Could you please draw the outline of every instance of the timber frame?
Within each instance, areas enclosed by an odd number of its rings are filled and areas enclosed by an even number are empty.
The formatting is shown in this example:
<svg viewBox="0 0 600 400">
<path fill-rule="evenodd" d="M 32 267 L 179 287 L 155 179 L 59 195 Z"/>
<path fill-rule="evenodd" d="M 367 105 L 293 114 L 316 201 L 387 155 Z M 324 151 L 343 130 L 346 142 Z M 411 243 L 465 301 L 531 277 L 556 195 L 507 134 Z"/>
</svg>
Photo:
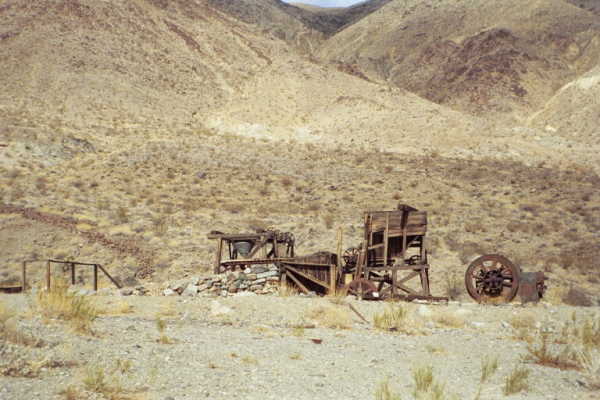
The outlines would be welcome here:
<svg viewBox="0 0 600 400">
<path fill-rule="evenodd" d="M 213 231 L 208 235 L 208 239 L 217 240 L 217 247 L 214 264 L 213 271 L 216 274 L 250 265 L 263 264 L 271 264 L 275 263 L 280 259 L 294 258 L 294 248 L 295 240 L 293 234 L 286 232 L 282 232 L 275 230 L 266 230 L 255 233 L 227 234 L 217 231 Z M 225 246 L 227 249 L 226 259 L 224 261 L 223 252 Z M 246 254 L 242 251 L 241 244 L 245 246 Z"/>
<path fill-rule="evenodd" d="M 429 283 L 429 268 L 425 243 L 425 236 L 427 228 L 427 213 L 401 203 L 395 211 L 369 211 L 364 214 L 364 235 L 354 274 L 355 279 L 360 278 L 375 283 L 377 287 L 377 296 L 394 298 L 403 297 L 410 300 L 418 298 L 427 299 L 431 298 Z M 414 279 L 420 279 L 420 290 L 409 287 L 407 283 Z"/>
</svg>

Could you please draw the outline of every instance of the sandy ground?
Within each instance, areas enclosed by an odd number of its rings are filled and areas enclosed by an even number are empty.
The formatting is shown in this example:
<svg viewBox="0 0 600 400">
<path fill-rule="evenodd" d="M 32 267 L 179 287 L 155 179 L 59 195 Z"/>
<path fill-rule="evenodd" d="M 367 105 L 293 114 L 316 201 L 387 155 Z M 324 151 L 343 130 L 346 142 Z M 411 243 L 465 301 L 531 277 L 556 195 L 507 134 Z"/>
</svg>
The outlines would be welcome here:
<svg viewBox="0 0 600 400">
<path fill-rule="evenodd" d="M 392 388 L 402 394 L 402 398 L 411 398 L 414 387 L 412 371 L 421 366 L 433 366 L 435 379 L 445 385 L 445 398 L 473 399 L 480 388 L 481 364 L 485 357 L 497 358 L 499 367 L 488 382 L 481 386 L 480 399 L 505 399 L 502 390 L 505 378 L 518 365 L 530 369 L 529 390 L 510 396 L 515 399 L 593 399 L 599 396 L 584 387 L 585 375 L 578 371 L 563 371 L 526 362 L 522 359 L 527 352 L 527 343 L 516 338 L 519 324 L 527 325 L 533 335 L 540 331 L 557 332 L 577 314 L 578 321 L 595 315 L 598 309 L 543 305 L 482 306 L 472 303 L 441 305 L 402 304 L 408 311 L 407 325 L 416 330 L 409 334 L 381 331 L 373 327 L 373 316 L 391 305 L 387 303 L 348 300 L 370 323 L 365 323 L 344 304 L 336 305 L 326 298 L 246 296 L 225 299 L 144 297 L 95 297 L 95 301 L 106 310 L 120 309 L 124 303 L 131 306 L 132 313 L 102 316 L 94 323 L 94 336 L 82 336 L 71 333 L 67 327 L 55 321 L 45 325 L 27 309 L 31 299 L 21 295 L 3 295 L 0 299 L 12 309 L 21 311 L 19 326 L 45 340 L 47 345 L 34 351 L 32 357 L 77 361 L 79 365 L 68 368 L 44 368 L 38 378 L 0 377 L 0 399 L 64 399 L 58 392 L 70 385 L 81 388 L 88 367 L 97 366 L 105 371 L 111 382 L 118 379 L 130 398 L 157 399 L 357 399 L 374 398 L 378 385 L 388 376 Z M 328 329 L 325 321 L 311 319 L 315 309 L 332 308 L 352 319 L 347 329 Z M 173 343 L 159 344 L 156 318 L 162 318 L 168 323 L 164 333 Z M 128 372 L 113 371 L 125 362 L 129 364 Z M 226 312 L 217 316 L 214 300 Z M 449 316 L 450 322 L 442 322 L 441 315 Z M 87 396 L 102 398 L 97 394 L 82 392 Z M 323 343 L 315 344 L 312 339 L 321 339 Z"/>
</svg>

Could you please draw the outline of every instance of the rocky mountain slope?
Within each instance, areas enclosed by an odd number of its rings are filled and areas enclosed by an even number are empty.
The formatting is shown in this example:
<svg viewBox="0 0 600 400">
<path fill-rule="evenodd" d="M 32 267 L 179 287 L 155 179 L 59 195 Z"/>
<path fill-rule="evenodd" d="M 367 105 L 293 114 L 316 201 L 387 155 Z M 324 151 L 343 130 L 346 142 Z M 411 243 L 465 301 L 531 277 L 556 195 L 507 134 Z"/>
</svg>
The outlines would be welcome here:
<svg viewBox="0 0 600 400">
<path fill-rule="evenodd" d="M 414 92 L 432 101 L 460 110 L 478 114 L 491 112 L 521 117 L 543 105 L 560 87 L 597 65 L 600 58 L 600 21 L 593 13 L 573 6 L 562 0 L 523 3 L 515 0 L 459 2 L 412 1 L 397 0 L 392 2 L 331 38 L 318 52 L 322 58 L 358 64 L 360 70 L 374 79 L 382 80 Z"/>
<path fill-rule="evenodd" d="M 0 210 L 0 255 L 9 269 L 26 257 L 75 258 L 102 263 L 120 278 L 147 276 L 161 277 L 207 269 L 213 249 L 205 235 L 209 230 L 238 231 L 273 226 L 296 233 L 303 252 L 333 249 L 337 226 L 346 229 L 349 246 L 360 237 L 360 213 L 367 209 L 387 209 L 401 201 L 432 212 L 432 246 L 438 265 L 451 274 L 461 274 L 468 259 L 481 251 L 500 251 L 538 269 L 555 271 L 565 285 L 595 285 L 586 278 L 598 251 L 597 185 L 600 168 L 597 135 L 598 45 L 597 15 L 559 0 L 522 4 L 509 0 L 498 2 L 426 2 L 374 1 L 344 10 L 301 9 L 276 1 L 160 0 L 110 1 L 72 0 L 32 2 L 7 0 L 0 7 L 0 145 Z M 444 285 L 445 273 L 432 277 L 435 285 Z"/>
</svg>

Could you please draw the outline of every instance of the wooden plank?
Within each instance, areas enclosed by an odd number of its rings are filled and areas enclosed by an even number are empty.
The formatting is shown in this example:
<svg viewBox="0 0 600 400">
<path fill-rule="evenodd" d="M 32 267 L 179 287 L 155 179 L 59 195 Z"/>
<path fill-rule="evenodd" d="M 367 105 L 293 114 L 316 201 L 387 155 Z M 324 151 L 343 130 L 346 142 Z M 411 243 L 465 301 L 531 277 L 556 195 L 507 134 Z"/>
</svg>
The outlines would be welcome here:
<svg viewBox="0 0 600 400">
<path fill-rule="evenodd" d="M 386 223 L 384 233 L 384 237 L 383 242 L 384 240 L 383 246 L 384 244 L 383 255 L 383 264 L 384 266 L 388 265 L 388 255 L 389 243 L 388 239 L 389 223 L 389 213 L 386 213 Z"/>
<path fill-rule="evenodd" d="M 327 267 L 331 264 L 310 263 L 306 262 L 296 261 L 292 259 L 288 260 L 290 261 L 283 261 L 287 264 L 302 266 L 306 266 L 323 267 Z"/>
<path fill-rule="evenodd" d="M 104 269 L 102 265 L 98 264 L 98 266 L 102 271 L 111 281 L 116 287 L 120 289 L 121 287 L 121 285 Z"/>
<path fill-rule="evenodd" d="M 263 257 L 261 258 L 267 258 L 266 255 L 266 249 L 263 247 L 267 244 L 266 239 L 261 238 L 259 242 L 254 245 L 254 247 L 250 253 L 248 254 L 247 258 L 253 258 L 254 256 L 258 251 L 258 250 L 263 249 Z"/>
<path fill-rule="evenodd" d="M 311 281 L 316 284 L 320 285 L 326 289 L 330 289 L 328 284 L 303 272 L 296 269 L 297 268 L 290 267 L 289 265 L 285 267 L 290 271 Z"/>
<path fill-rule="evenodd" d="M 220 273 L 220 267 L 222 254 L 223 240 L 219 238 L 218 242 L 216 255 L 215 260 L 214 271 L 215 275 Z"/>
<path fill-rule="evenodd" d="M 309 294 L 309 290 L 295 277 L 293 273 L 286 274 L 305 294 Z"/>
</svg>

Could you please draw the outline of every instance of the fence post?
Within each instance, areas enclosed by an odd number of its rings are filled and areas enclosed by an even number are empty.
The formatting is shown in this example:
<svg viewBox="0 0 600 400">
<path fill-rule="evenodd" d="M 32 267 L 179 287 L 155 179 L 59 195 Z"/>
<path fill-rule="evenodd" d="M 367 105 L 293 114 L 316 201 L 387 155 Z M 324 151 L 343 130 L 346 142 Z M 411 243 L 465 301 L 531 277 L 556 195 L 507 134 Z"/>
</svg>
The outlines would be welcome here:
<svg viewBox="0 0 600 400">
<path fill-rule="evenodd" d="M 98 265 L 96 264 L 94 264 L 94 274 L 93 279 L 94 291 L 97 291 L 98 289 Z"/>
<path fill-rule="evenodd" d="M 75 285 L 75 263 L 71 263 L 71 284 L 74 285 Z"/>
<path fill-rule="evenodd" d="M 25 292 L 26 290 L 27 281 L 26 278 L 26 261 L 23 261 L 22 266 L 21 282 L 22 284 L 22 292 Z"/>
<path fill-rule="evenodd" d="M 46 276 L 46 281 L 47 291 L 50 291 L 51 287 L 51 264 L 50 260 L 47 261 Z"/>
</svg>

